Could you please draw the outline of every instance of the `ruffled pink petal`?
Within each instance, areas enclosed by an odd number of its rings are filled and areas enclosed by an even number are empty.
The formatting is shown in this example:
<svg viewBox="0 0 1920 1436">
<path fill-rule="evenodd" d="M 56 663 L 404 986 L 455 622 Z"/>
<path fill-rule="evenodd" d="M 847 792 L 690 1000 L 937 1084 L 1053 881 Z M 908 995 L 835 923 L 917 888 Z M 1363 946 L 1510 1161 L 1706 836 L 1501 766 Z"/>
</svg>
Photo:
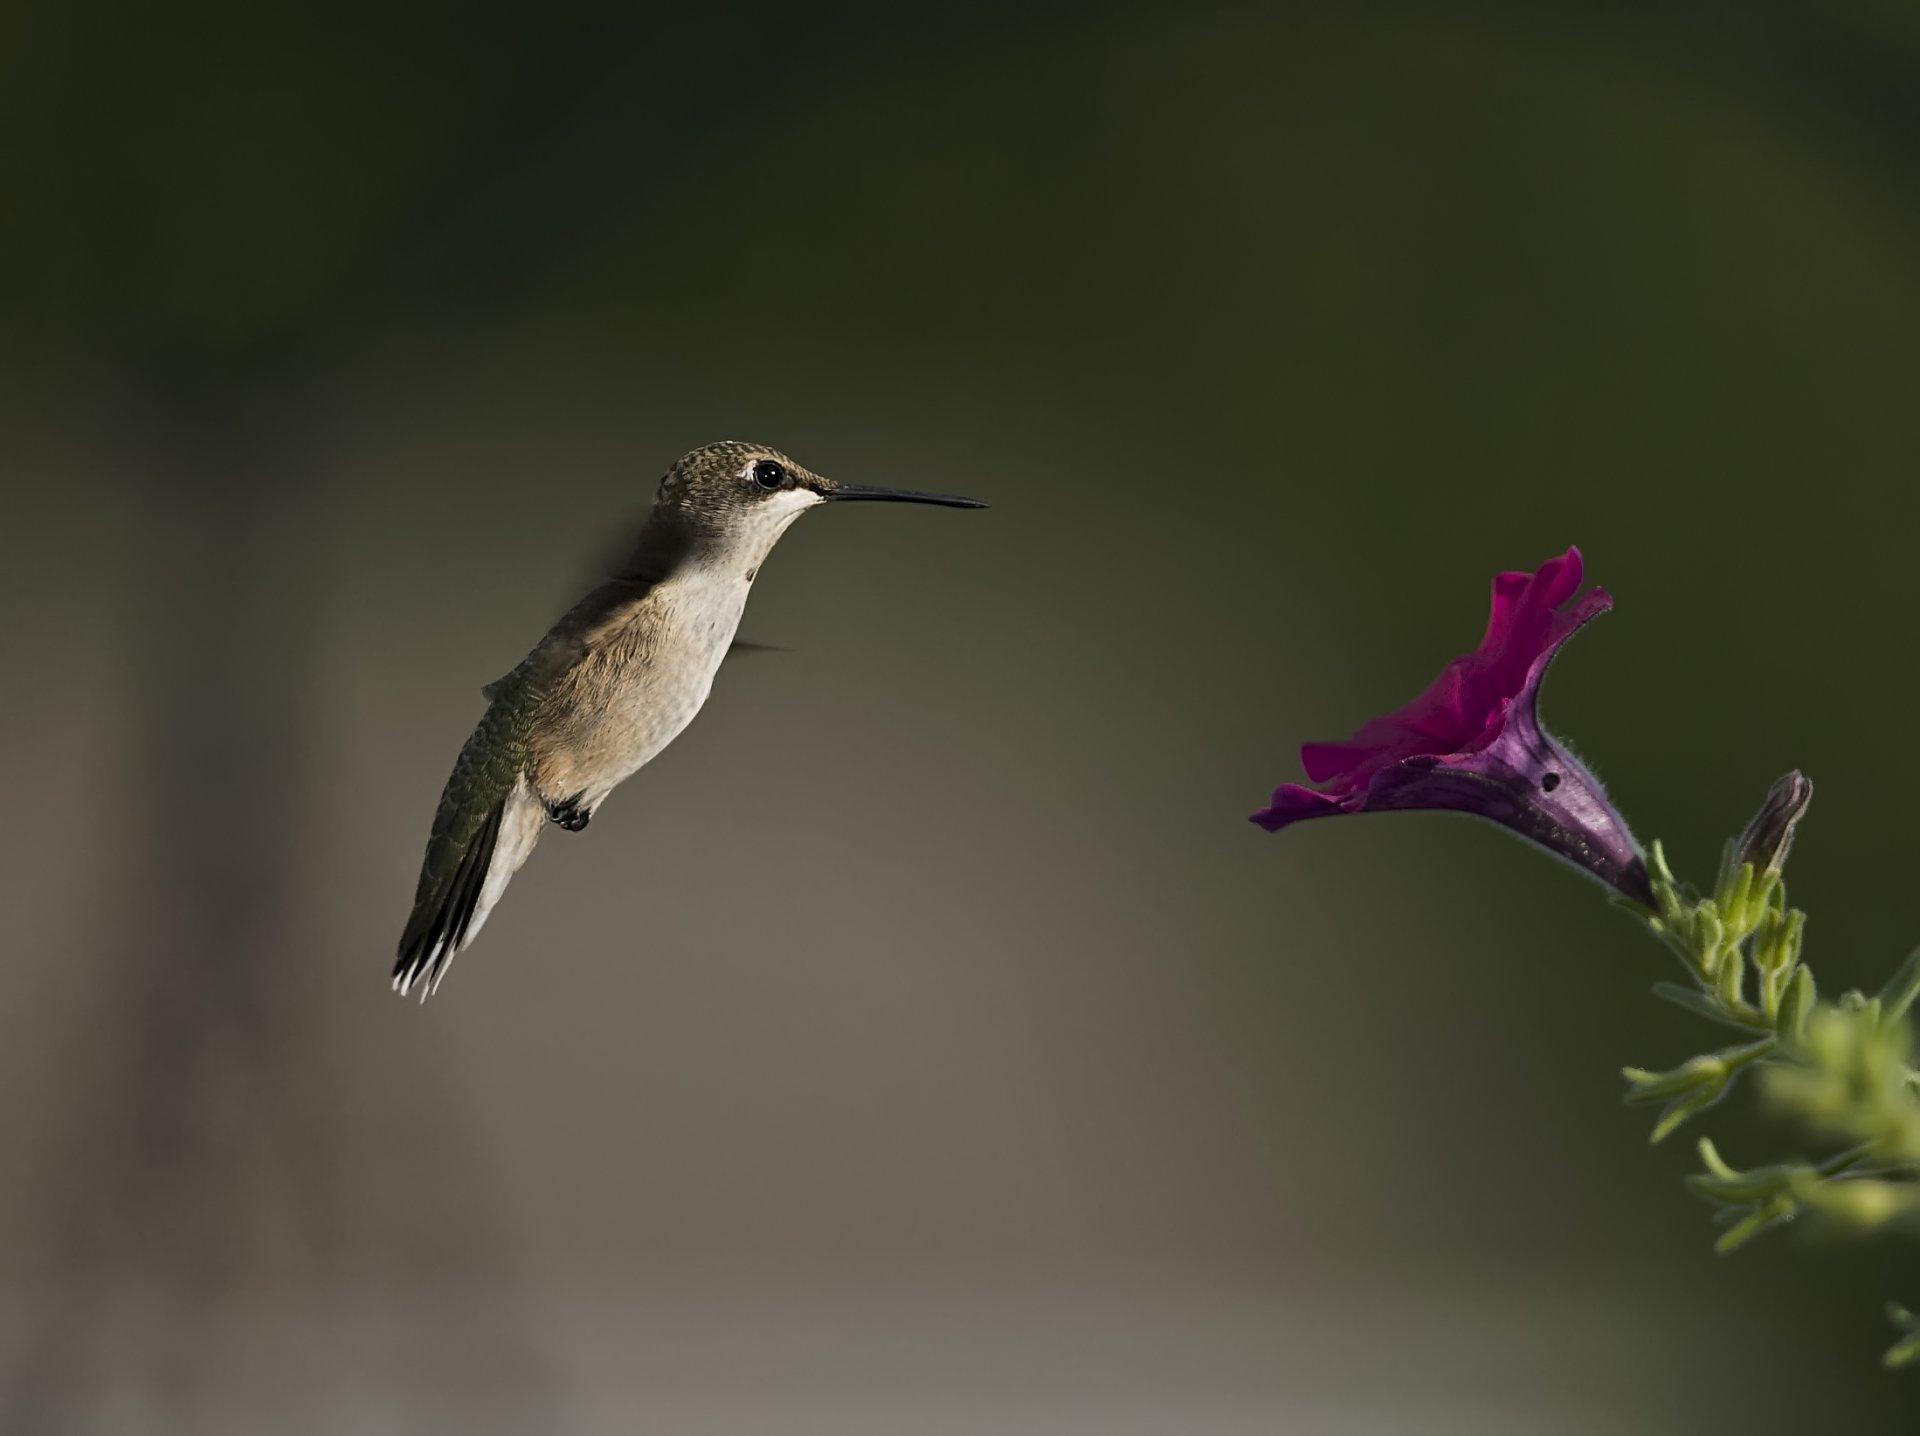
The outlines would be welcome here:
<svg viewBox="0 0 1920 1436">
<path fill-rule="evenodd" d="M 1595 588 L 1569 605 L 1584 578 L 1581 554 L 1572 548 L 1534 573 L 1503 573 L 1495 578 L 1488 629 L 1478 649 L 1451 661 L 1420 696 L 1396 713 L 1370 721 L 1345 743 L 1306 744 L 1301 751 L 1302 765 L 1321 791 L 1285 784 L 1252 820 L 1272 832 L 1303 819 L 1375 811 L 1441 809 L 1469 813 L 1505 826 L 1642 904 L 1652 903 L 1652 889 L 1637 844 L 1593 775 L 1538 726 L 1537 699 L 1544 672 L 1567 637 L 1612 604 L 1606 590 Z"/>
<path fill-rule="evenodd" d="M 1495 576 L 1492 587 L 1492 596 L 1488 624 L 1480 644 L 1481 651 L 1489 650 L 1513 627 L 1516 615 L 1533 584 L 1535 575 L 1527 572 L 1504 572 Z"/>
<path fill-rule="evenodd" d="M 1307 777 L 1339 796 L 1356 790 L 1381 768 L 1413 757 L 1471 753 L 1483 748 L 1503 730 L 1507 705 L 1521 694 L 1536 663 L 1594 614 L 1611 605 L 1604 590 L 1594 590 L 1563 612 L 1560 606 L 1576 593 L 1585 573 L 1579 548 L 1571 546 L 1565 554 L 1548 560 L 1535 572 L 1507 572 L 1495 577 L 1488 627 L 1478 649 L 1451 660 L 1417 698 L 1394 713 L 1370 721 L 1344 742 L 1307 744 L 1300 751 Z"/>
<path fill-rule="evenodd" d="M 1478 651 L 1467 659 L 1478 668 L 1486 683 L 1483 702 L 1515 697 L 1532 662 L 1552 640 L 1557 608 L 1576 593 L 1583 578 L 1583 560 L 1577 547 L 1570 547 L 1567 553 L 1547 561 L 1534 573 L 1503 573 L 1495 579 L 1488 629 Z"/>
<path fill-rule="evenodd" d="M 1309 779 L 1318 784 L 1331 784 L 1368 767 L 1370 758 L 1379 751 L 1380 743 L 1366 741 L 1364 729 L 1355 742 L 1306 744 L 1300 748 L 1300 762 Z"/>
</svg>

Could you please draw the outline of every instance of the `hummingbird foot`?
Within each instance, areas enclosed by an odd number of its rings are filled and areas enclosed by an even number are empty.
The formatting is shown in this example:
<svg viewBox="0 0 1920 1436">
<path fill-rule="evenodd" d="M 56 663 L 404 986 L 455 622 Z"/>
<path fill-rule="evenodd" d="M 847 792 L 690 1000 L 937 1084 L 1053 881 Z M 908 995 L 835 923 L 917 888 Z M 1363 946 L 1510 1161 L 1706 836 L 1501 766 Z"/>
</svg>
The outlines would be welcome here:
<svg viewBox="0 0 1920 1436">
<path fill-rule="evenodd" d="M 546 811 L 552 821 L 567 831 L 578 832 L 587 827 L 591 817 L 591 810 L 580 805 L 586 793 L 584 789 L 568 798 L 546 803 Z"/>
</svg>

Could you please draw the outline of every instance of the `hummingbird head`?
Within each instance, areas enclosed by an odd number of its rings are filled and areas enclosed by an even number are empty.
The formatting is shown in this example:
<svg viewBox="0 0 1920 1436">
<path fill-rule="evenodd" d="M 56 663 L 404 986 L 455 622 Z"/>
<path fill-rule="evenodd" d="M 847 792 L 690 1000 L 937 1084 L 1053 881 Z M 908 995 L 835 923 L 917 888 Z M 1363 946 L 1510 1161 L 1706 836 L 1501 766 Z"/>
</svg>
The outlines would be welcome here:
<svg viewBox="0 0 1920 1436">
<path fill-rule="evenodd" d="M 885 500 L 973 508 L 986 507 L 980 501 L 954 496 L 839 483 L 816 474 L 779 451 L 759 445 L 724 440 L 697 448 L 682 456 L 663 479 L 656 505 L 656 515 L 672 514 L 705 539 L 756 549 L 761 556 L 800 513 L 821 503 L 856 500 Z"/>
</svg>

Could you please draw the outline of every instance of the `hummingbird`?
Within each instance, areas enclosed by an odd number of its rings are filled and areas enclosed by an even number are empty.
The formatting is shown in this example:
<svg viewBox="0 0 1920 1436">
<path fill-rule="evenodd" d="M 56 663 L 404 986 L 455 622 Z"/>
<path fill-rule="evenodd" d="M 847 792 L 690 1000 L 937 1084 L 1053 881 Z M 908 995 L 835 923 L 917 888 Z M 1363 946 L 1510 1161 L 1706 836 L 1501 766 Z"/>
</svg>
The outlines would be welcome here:
<svg viewBox="0 0 1920 1436">
<path fill-rule="evenodd" d="M 412 910 L 398 946 L 392 986 L 403 996 L 418 986 L 421 1000 L 437 988 L 452 957 L 471 943 L 549 822 L 571 833 L 583 830 L 614 788 L 660 753 L 697 715 L 734 640 L 753 581 L 778 539 L 800 514 L 822 503 L 881 500 L 984 509 L 980 501 L 956 496 L 837 483 L 762 445 L 723 440 L 685 453 L 666 473 L 628 559 L 565 613 L 512 671 L 481 689 L 490 704 L 458 756 L 435 815 Z"/>
</svg>

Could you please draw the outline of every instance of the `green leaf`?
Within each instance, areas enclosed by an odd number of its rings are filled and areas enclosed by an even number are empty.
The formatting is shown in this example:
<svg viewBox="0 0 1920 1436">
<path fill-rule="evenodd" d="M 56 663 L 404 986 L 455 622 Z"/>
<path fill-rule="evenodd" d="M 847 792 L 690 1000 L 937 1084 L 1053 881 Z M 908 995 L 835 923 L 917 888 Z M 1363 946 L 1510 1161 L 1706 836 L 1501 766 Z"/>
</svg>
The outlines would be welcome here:
<svg viewBox="0 0 1920 1436">
<path fill-rule="evenodd" d="M 1723 1082 L 1712 1085 L 1699 1087 L 1677 1098 L 1664 1109 L 1649 1137 L 1650 1144 L 1658 1144 L 1698 1113 L 1712 1106 L 1724 1097 L 1729 1087 Z"/>
<path fill-rule="evenodd" d="M 1698 988 L 1667 982 L 1653 984 L 1652 992 L 1657 996 L 1700 1017 L 1749 1033 L 1768 1030 L 1765 1024 L 1729 1011 L 1712 995 Z"/>
<path fill-rule="evenodd" d="M 1716 1144 L 1709 1138 L 1703 1137 L 1697 1141 L 1697 1152 L 1702 1163 L 1712 1175 L 1730 1180 L 1736 1178 L 1741 1174 L 1719 1155 Z"/>
<path fill-rule="evenodd" d="M 1784 930 L 1781 943 L 1784 954 L 1783 962 L 1789 967 L 1800 963 L 1806 918 L 1805 911 L 1794 909 L 1784 913 Z"/>
<path fill-rule="evenodd" d="M 1721 1235 L 1714 1244 L 1716 1252 L 1722 1255 L 1729 1254 L 1771 1229 L 1793 1219 L 1798 1210 L 1791 1197 L 1783 1195 L 1756 1207 L 1746 1216 Z"/>
<path fill-rule="evenodd" d="M 1651 882 L 1657 894 L 1664 889 L 1671 897 L 1677 888 L 1677 882 L 1666 859 L 1662 842 L 1656 838 L 1649 844 L 1648 861 Z M 1662 907 L 1663 915 L 1666 910 L 1664 903 Z"/>
<path fill-rule="evenodd" d="M 1731 871 L 1716 894 L 1716 909 L 1723 917 L 1726 928 L 1736 939 L 1747 931 L 1746 916 L 1754 885 L 1755 873 L 1752 864 L 1746 863 Z"/>
<path fill-rule="evenodd" d="M 1690 1092 L 1704 1085 L 1717 1085 L 1725 1081 L 1727 1066 L 1715 1055 L 1700 1055 L 1676 1068 L 1662 1072 L 1630 1067 L 1622 1069 L 1622 1074 L 1633 1087 L 1624 1100 L 1630 1105 L 1643 1105 Z"/>
<path fill-rule="evenodd" d="M 1881 1018 L 1883 1025 L 1903 1019 L 1920 991 L 1920 948 L 1915 948 L 1880 992 Z"/>
<path fill-rule="evenodd" d="M 1778 965 L 1783 957 L 1779 941 L 1783 928 L 1780 916 L 1769 908 L 1761 916 L 1753 932 L 1750 950 L 1754 964 L 1764 972 Z"/>
<path fill-rule="evenodd" d="M 1807 1023 L 1817 1004 L 1817 994 L 1810 969 L 1803 965 L 1796 968 L 1782 996 L 1775 1029 L 1783 1043 L 1796 1050 L 1804 1044 Z"/>
<path fill-rule="evenodd" d="M 1696 965 L 1702 976 L 1711 981 L 1738 955 L 1724 951 L 1722 946 L 1726 931 L 1719 914 L 1712 901 L 1708 900 L 1700 904 L 1695 911 L 1692 937 L 1695 947 Z"/>
<path fill-rule="evenodd" d="M 1715 990 L 1721 1002 L 1728 1008 L 1737 1009 L 1744 1006 L 1744 990 L 1746 971 L 1744 959 L 1738 949 L 1728 949 L 1717 962 L 1713 976 Z"/>
<path fill-rule="evenodd" d="M 1897 1368 L 1907 1366 L 1920 1358 L 1920 1320 L 1897 1302 L 1889 1302 L 1887 1306 L 1888 1317 L 1896 1327 L 1903 1329 L 1906 1334 L 1885 1353 L 1883 1361 L 1888 1368 Z"/>
<path fill-rule="evenodd" d="M 1684 1179 L 1688 1189 L 1710 1200 L 1737 1206 L 1768 1200 L 1785 1192 L 1796 1175 L 1803 1170 L 1782 1166 L 1769 1166 L 1726 1177 L 1705 1173 L 1690 1174 Z"/>
<path fill-rule="evenodd" d="M 1731 1166 L 1719 1154 L 1711 1139 L 1700 1138 L 1696 1149 L 1706 1171 L 1689 1175 L 1685 1180 L 1689 1189 L 1710 1200 L 1734 1206 L 1743 1206 L 1770 1200 L 1788 1192 L 1791 1187 L 1811 1174 L 1811 1169 L 1801 1165 L 1774 1165 L 1743 1172 Z"/>
<path fill-rule="evenodd" d="M 1714 892 L 1716 899 L 1724 902 L 1725 897 L 1732 887 L 1737 869 L 1736 854 L 1738 846 L 1736 840 L 1729 840 L 1723 843 L 1715 880 Z"/>
</svg>

